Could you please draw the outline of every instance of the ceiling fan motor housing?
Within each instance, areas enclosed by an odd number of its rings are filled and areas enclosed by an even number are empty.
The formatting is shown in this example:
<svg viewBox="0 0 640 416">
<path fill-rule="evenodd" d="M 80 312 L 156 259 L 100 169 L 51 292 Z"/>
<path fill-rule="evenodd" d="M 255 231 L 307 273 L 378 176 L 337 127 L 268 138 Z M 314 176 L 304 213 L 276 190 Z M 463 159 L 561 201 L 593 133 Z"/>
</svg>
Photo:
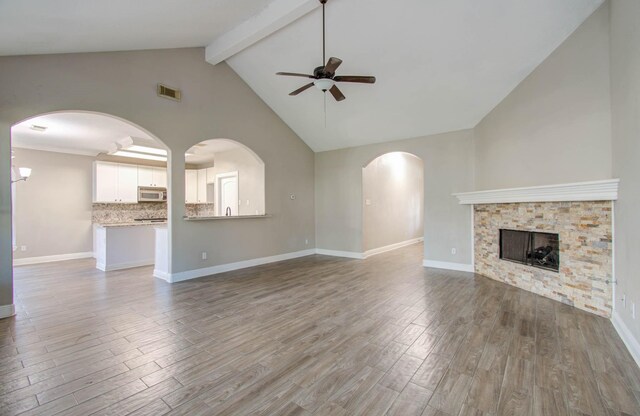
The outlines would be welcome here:
<svg viewBox="0 0 640 416">
<path fill-rule="evenodd" d="M 334 75 L 334 73 L 327 73 L 324 71 L 325 65 L 317 67 L 313 70 L 314 77 L 319 78 L 332 78 Z"/>
</svg>

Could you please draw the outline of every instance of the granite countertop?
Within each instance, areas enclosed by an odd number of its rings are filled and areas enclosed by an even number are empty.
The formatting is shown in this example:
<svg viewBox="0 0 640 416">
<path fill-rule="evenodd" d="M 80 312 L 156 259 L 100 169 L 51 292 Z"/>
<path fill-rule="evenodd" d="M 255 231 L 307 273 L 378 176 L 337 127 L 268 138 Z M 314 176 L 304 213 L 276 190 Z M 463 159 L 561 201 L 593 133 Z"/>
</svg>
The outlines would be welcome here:
<svg viewBox="0 0 640 416">
<path fill-rule="evenodd" d="M 272 216 L 268 214 L 259 214 L 257 215 L 246 215 L 224 216 L 185 216 L 182 218 L 186 221 L 198 221 L 219 220 L 225 220 L 246 219 L 269 218 Z"/>
<path fill-rule="evenodd" d="M 168 223 L 165 221 L 160 222 L 156 221 L 153 222 L 149 221 L 138 221 L 136 222 L 114 223 L 95 223 L 99 227 L 104 227 L 108 228 L 115 227 L 123 227 L 144 226 L 150 226 L 165 225 Z"/>
</svg>

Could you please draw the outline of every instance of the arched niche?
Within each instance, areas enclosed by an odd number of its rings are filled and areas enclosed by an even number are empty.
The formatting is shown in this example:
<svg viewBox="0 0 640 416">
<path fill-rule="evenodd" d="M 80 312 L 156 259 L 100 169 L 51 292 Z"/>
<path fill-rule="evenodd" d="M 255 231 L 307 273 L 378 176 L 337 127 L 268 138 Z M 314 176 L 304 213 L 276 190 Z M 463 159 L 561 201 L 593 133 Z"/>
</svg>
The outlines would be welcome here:
<svg viewBox="0 0 640 416">
<path fill-rule="evenodd" d="M 224 138 L 217 138 L 202 141 L 189 148 L 185 154 L 185 215 L 190 218 L 207 217 L 265 215 L 265 165 L 261 158 L 250 148 L 235 140 Z"/>
<path fill-rule="evenodd" d="M 423 238 L 424 228 L 424 165 L 422 159 L 413 154 L 405 152 L 389 152 L 378 156 L 367 163 L 362 169 L 363 221 L 363 250 L 367 252 L 389 246 L 405 243 L 416 242 Z"/>
</svg>

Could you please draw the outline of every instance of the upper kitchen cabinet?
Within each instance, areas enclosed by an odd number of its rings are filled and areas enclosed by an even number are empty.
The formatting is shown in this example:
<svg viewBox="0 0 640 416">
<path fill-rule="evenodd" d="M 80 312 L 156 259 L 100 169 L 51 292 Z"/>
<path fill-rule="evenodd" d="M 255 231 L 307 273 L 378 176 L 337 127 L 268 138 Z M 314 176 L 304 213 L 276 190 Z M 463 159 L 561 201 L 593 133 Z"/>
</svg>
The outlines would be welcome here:
<svg viewBox="0 0 640 416">
<path fill-rule="evenodd" d="M 193 204 L 194 203 L 198 203 L 198 174 L 197 170 L 187 169 L 185 172 L 185 203 Z"/>
<path fill-rule="evenodd" d="M 138 170 L 136 165 L 131 165 L 107 162 L 102 162 L 96 161 L 94 164 L 94 173 L 93 202 L 114 203 L 112 202 L 129 203 L 137 203 L 137 190 Z"/>
<path fill-rule="evenodd" d="M 138 186 L 147 187 L 157 187 L 166 188 L 167 184 L 167 172 L 165 168 L 142 166 L 138 166 Z"/>
<path fill-rule="evenodd" d="M 197 203 L 208 203 L 207 188 L 207 169 L 197 169 Z"/>
</svg>

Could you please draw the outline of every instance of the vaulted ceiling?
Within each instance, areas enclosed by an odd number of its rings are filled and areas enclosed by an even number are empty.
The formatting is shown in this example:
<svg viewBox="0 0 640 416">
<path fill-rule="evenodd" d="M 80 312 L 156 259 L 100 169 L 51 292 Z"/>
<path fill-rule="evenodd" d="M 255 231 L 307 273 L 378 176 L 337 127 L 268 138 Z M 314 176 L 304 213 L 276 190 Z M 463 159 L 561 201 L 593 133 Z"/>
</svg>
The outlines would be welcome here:
<svg viewBox="0 0 640 416">
<path fill-rule="evenodd" d="M 230 58 L 227 62 L 291 128 L 316 151 L 415 137 L 473 127 L 560 44 L 601 4 L 602 0 L 402 0 L 329 0 L 326 10 L 327 26 L 327 54 L 344 60 L 337 74 L 376 75 L 376 85 L 339 84 L 347 100 L 336 102 L 327 95 L 325 127 L 323 93 L 312 88 L 295 97 L 287 96 L 289 92 L 307 83 L 304 78 L 276 77 L 275 72 L 284 71 L 308 73 L 321 64 L 321 10 L 317 9 L 281 30 Z"/>
<path fill-rule="evenodd" d="M 276 77 L 275 71 L 310 72 L 322 63 L 321 9 L 310 0 L 197 0 L 186 3 L 169 0 L 112 1 L 31 0 L 26 1 L 0 1 L 0 55 L 127 50 L 202 46 L 223 45 L 263 17 L 271 22 L 269 36 L 249 35 L 226 50 L 236 53 L 226 61 L 245 81 L 313 150 L 320 151 L 420 136 L 473 127 L 558 46 L 601 4 L 604 0 L 329 0 L 327 6 L 327 56 L 336 56 L 344 61 L 337 74 L 376 75 L 376 85 L 340 84 L 346 100 L 337 103 L 327 94 L 326 105 L 322 91 L 310 89 L 293 98 L 287 94 L 307 82 L 304 78 Z M 278 20 L 277 12 L 293 4 L 297 9 L 293 16 Z"/>
</svg>

